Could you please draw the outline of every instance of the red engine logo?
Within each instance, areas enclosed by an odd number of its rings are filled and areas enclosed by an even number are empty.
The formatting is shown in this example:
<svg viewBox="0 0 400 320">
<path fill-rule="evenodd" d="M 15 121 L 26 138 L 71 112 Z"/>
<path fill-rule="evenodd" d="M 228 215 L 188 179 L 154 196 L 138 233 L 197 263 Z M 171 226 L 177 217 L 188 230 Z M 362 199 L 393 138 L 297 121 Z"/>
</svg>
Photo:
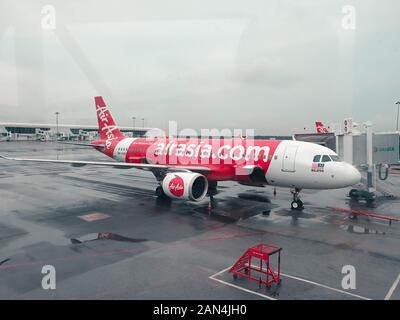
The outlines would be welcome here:
<svg viewBox="0 0 400 320">
<path fill-rule="evenodd" d="M 168 187 L 170 192 L 175 196 L 179 197 L 183 196 L 184 192 L 184 183 L 183 179 L 177 176 L 176 177 L 172 179 L 169 183 Z"/>
</svg>

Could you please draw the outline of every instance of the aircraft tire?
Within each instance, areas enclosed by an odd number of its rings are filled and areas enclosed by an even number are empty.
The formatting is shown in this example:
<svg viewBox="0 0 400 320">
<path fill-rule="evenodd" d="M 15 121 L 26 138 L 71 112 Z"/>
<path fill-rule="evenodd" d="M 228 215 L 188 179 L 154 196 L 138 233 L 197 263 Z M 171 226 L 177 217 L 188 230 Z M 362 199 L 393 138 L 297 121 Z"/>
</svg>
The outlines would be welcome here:
<svg viewBox="0 0 400 320">
<path fill-rule="evenodd" d="M 296 201 L 292 201 L 291 205 L 291 209 L 296 210 L 300 210 L 304 209 L 304 206 L 302 201 L 300 200 L 294 200 Z"/>
<path fill-rule="evenodd" d="M 160 186 L 159 185 L 156 189 L 155 194 L 157 197 L 166 197 L 165 193 L 164 192 L 162 187 Z"/>
</svg>

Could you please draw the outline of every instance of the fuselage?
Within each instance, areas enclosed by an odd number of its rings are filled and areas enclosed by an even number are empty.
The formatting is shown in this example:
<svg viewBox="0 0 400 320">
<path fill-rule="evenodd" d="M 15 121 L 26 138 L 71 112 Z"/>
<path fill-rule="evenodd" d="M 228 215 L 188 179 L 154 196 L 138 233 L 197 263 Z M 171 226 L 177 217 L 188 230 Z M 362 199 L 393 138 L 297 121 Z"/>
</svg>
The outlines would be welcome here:
<svg viewBox="0 0 400 320">
<path fill-rule="evenodd" d="M 165 138 L 122 138 L 105 141 L 101 140 L 92 142 L 93 145 L 107 145 L 100 151 L 119 162 L 136 163 L 146 163 L 182 166 L 206 166 L 210 168 L 210 172 L 205 175 L 209 181 L 222 181 L 231 180 L 246 184 L 261 186 L 268 185 L 303 189 L 330 189 L 347 187 L 360 181 L 360 173 L 353 166 L 340 160 L 335 152 L 323 146 L 311 143 L 291 140 L 254 140 L 238 138 L 234 139 L 187 139 Z"/>
</svg>

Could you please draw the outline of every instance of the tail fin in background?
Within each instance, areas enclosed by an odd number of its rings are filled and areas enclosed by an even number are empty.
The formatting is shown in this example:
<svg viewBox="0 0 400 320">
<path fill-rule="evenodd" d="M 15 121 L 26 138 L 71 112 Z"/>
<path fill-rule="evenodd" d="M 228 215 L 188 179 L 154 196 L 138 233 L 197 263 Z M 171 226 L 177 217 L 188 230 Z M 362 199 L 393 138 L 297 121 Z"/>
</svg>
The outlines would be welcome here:
<svg viewBox="0 0 400 320">
<path fill-rule="evenodd" d="M 327 133 L 329 132 L 328 128 L 325 127 L 322 122 L 318 121 L 316 122 L 315 122 L 317 133 Z"/>
<path fill-rule="evenodd" d="M 96 110 L 98 122 L 100 138 L 102 140 L 111 140 L 123 138 L 125 137 L 123 133 L 119 130 L 116 124 L 102 97 L 98 95 L 95 99 Z"/>
</svg>

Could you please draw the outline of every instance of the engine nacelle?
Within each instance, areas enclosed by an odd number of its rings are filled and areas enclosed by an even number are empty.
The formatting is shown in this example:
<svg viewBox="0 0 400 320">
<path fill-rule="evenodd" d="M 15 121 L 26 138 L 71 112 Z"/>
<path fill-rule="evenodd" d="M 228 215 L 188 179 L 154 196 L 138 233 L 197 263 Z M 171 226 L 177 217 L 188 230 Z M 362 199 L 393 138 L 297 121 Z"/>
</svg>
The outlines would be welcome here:
<svg viewBox="0 0 400 320">
<path fill-rule="evenodd" d="M 205 196 L 208 190 L 208 181 L 206 177 L 198 173 L 188 172 L 179 172 L 175 173 L 168 173 L 165 177 L 162 183 L 162 187 L 164 192 L 168 197 L 182 199 L 192 201 L 201 201 Z"/>
</svg>

